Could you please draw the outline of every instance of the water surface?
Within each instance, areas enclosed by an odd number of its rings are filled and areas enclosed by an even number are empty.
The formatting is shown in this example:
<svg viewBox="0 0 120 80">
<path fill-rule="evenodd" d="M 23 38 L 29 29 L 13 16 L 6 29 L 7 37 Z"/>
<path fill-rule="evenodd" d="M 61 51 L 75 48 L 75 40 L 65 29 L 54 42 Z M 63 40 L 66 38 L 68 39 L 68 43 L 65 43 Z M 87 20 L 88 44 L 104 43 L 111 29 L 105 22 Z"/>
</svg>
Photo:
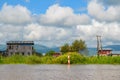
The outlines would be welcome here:
<svg viewBox="0 0 120 80">
<path fill-rule="evenodd" d="M 0 80 L 120 80 L 120 65 L 70 65 L 72 66 L 64 65 L 28 65 L 20 64 L 18 65 L 0 65 Z"/>
</svg>

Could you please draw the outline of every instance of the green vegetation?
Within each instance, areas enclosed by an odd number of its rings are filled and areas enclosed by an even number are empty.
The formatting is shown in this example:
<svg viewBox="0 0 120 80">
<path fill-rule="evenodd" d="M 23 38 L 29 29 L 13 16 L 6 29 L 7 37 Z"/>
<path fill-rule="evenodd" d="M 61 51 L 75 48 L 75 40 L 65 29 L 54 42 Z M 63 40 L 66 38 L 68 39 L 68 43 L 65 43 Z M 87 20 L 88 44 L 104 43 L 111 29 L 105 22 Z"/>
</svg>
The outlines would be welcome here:
<svg viewBox="0 0 120 80">
<path fill-rule="evenodd" d="M 46 56 L 51 56 L 56 52 L 52 50 L 48 51 L 45 55 Z"/>
<path fill-rule="evenodd" d="M 64 53 L 69 52 L 70 51 L 70 47 L 68 43 L 64 44 L 61 48 L 61 52 Z"/>
<path fill-rule="evenodd" d="M 65 54 L 56 58 L 55 61 L 56 63 L 63 64 L 67 64 L 68 62 L 68 55 L 70 55 L 70 63 L 73 64 L 80 64 L 84 63 L 85 59 L 85 57 L 84 56 L 79 54 L 80 53 L 73 52 L 69 52 Z"/>
<path fill-rule="evenodd" d="M 81 38 L 80 40 L 77 40 L 73 41 L 72 45 L 67 44 L 69 43 L 64 44 L 61 48 L 61 52 L 63 53 L 70 52 L 77 52 L 86 51 L 87 47 L 85 43 L 85 40 L 84 42 Z"/>
<path fill-rule="evenodd" d="M 29 56 L 15 55 L 8 57 L 4 57 L 0 56 L 0 64 L 67 64 L 68 60 L 68 55 L 70 55 L 71 64 L 120 64 L 120 57 L 118 56 L 114 57 L 116 56 L 100 56 L 99 58 L 96 56 L 91 57 L 85 56 L 82 55 L 76 52 L 69 52 L 67 53 L 62 55 L 58 57 L 46 56 L 41 56 L 35 55 Z"/>
</svg>

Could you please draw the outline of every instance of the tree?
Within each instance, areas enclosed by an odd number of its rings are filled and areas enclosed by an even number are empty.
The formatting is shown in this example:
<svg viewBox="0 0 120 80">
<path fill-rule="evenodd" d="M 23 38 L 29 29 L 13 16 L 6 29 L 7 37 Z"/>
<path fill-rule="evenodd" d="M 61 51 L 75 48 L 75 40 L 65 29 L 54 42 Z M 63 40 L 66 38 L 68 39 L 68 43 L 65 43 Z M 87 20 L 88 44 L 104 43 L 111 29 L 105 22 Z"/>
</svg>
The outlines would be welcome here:
<svg viewBox="0 0 120 80">
<path fill-rule="evenodd" d="M 67 52 L 82 52 L 87 50 L 87 48 L 85 42 L 85 40 L 84 42 L 81 38 L 80 40 L 76 40 L 71 44 L 73 45 L 66 44 L 68 43 L 64 44 L 61 48 L 61 51 L 63 54 Z"/>
<path fill-rule="evenodd" d="M 43 56 L 42 53 L 35 52 L 34 54 L 37 56 L 41 56 L 39 57 Z"/>
<path fill-rule="evenodd" d="M 64 53 L 69 52 L 70 48 L 69 50 L 69 44 L 65 43 L 67 44 L 65 44 L 62 46 L 60 51 L 64 54 Z"/>
<path fill-rule="evenodd" d="M 73 51 L 78 52 L 86 49 L 87 48 L 85 42 L 85 40 L 84 42 L 81 38 L 80 40 L 75 40 L 72 44 Z"/>
<path fill-rule="evenodd" d="M 51 50 L 49 51 L 44 55 L 47 56 L 54 56 L 52 55 L 56 52 L 52 50 Z"/>
</svg>

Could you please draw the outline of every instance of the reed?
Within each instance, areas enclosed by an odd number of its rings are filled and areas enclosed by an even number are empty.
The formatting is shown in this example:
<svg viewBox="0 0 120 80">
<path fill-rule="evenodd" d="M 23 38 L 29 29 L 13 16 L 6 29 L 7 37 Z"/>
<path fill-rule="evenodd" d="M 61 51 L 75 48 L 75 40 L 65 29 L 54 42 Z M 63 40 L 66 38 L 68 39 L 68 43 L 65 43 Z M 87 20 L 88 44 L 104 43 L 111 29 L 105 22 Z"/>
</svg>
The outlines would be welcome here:
<svg viewBox="0 0 120 80">
<path fill-rule="evenodd" d="M 114 56 L 100 56 L 99 58 L 96 56 L 90 57 L 88 56 L 84 56 L 76 52 L 69 52 L 67 53 L 62 55 L 58 57 L 46 56 L 41 56 L 35 55 L 29 56 L 15 55 L 8 57 L 4 57 L 0 56 L 0 64 L 67 64 L 68 62 L 68 54 L 70 57 L 70 63 L 73 64 L 120 64 L 120 57 L 118 56 L 114 57 L 116 56 L 112 57 Z"/>
</svg>

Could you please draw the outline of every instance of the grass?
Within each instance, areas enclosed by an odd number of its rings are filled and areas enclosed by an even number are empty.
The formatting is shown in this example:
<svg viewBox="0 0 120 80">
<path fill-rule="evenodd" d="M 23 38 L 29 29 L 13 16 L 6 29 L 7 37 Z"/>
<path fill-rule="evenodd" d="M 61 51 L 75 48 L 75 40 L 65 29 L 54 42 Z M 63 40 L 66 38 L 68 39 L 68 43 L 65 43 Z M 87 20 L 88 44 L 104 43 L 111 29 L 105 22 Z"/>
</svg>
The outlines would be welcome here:
<svg viewBox="0 0 120 80">
<path fill-rule="evenodd" d="M 46 56 L 39 56 L 35 55 L 29 56 L 15 55 L 8 57 L 1 57 L 0 55 L 0 64 L 67 64 L 68 62 L 67 58 L 69 54 L 70 56 L 71 64 L 120 64 L 120 57 L 118 56 L 115 57 L 111 56 L 100 56 L 99 58 L 95 56 L 91 57 L 84 56 L 79 54 L 75 52 L 70 52 L 68 53 L 67 53 L 58 57 Z"/>
</svg>

